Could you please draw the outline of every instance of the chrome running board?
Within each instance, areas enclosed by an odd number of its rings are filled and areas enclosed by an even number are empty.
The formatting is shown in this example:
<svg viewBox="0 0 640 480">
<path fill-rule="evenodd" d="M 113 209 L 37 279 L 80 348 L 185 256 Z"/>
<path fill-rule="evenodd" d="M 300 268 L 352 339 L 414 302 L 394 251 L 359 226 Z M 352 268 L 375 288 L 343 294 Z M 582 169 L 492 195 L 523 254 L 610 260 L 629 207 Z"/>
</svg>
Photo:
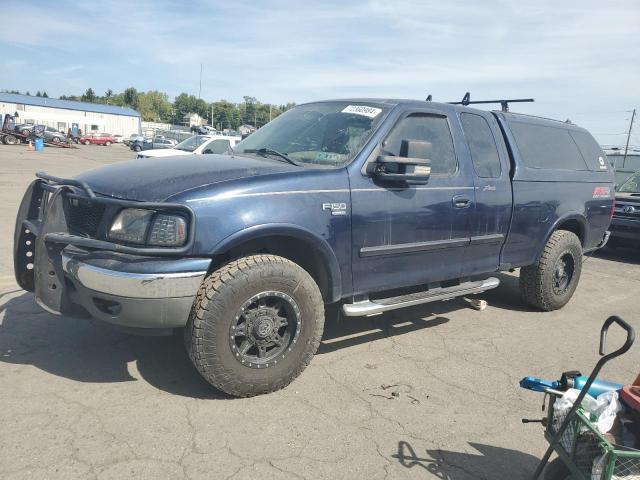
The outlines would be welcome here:
<svg viewBox="0 0 640 480">
<path fill-rule="evenodd" d="M 376 315 L 388 311 L 408 307 L 425 303 L 448 300 L 460 296 L 480 293 L 498 286 L 500 282 L 497 278 L 491 277 L 481 281 L 465 282 L 455 286 L 441 288 L 433 288 L 427 291 L 420 292 L 399 296 L 374 300 L 367 300 L 343 305 L 343 313 L 347 316 L 367 316 Z"/>
</svg>

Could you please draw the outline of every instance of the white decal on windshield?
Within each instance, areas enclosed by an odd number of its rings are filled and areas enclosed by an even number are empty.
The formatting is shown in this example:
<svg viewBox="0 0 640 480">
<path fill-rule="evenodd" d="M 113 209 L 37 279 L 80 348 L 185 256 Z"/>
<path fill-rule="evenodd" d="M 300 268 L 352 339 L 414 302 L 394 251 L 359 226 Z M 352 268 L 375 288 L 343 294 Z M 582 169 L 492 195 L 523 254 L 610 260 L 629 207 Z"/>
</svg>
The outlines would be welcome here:
<svg viewBox="0 0 640 480">
<path fill-rule="evenodd" d="M 383 110 L 379 108 L 361 105 L 350 105 L 342 110 L 342 113 L 350 113 L 365 116 L 370 118 L 374 118 Z"/>
</svg>

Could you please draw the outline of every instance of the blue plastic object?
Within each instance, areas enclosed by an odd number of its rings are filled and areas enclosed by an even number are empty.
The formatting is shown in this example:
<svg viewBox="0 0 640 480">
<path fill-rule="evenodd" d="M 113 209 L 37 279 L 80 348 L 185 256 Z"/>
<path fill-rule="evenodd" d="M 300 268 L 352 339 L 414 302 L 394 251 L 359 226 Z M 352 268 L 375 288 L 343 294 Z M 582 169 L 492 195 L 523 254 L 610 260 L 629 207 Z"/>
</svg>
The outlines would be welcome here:
<svg viewBox="0 0 640 480">
<path fill-rule="evenodd" d="M 559 381 L 555 381 L 545 380 L 532 376 L 528 376 L 523 378 L 520 382 L 520 387 L 534 391 L 540 392 L 544 392 L 546 388 L 558 389 L 561 386 Z"/>
<path fill-rule="evenodd" d="M 44 147 L 44 142 L 42 138 L 36 138 L 34 143 L 35 151 L 43 151 Z"/>
<path fill-rule="evenodd" d="M 623 385 L 617 383 L 611 382 L 604 380 L 600 380 L 596 379 L 592 384 L 588 391 L 588 394 L 595 398 L 601 394 L 610 391 L 616 391 L 621 389 Z M 584 387 L 589 377 L 585 376 L 580 376 L 573 379 L 573 385 L 571 385 L 571 380 L 569 383 L 569 388 L 574 388 L 580 390 Z"/>
<path fill-rule="evenodd" d="M 543 392 L 548 388 L 564 391 L 569 388 L 574 388 L 580 390 L 584 387 L 588 379 L 587 375 L 568 379 L 566 386 L 560 381 L 556 381 L 546 380 L 531 376 L 526 376 L 520 382 L 520 387 L 538 392 Z M 595 398 L 601 394 L 610 391 L 616 391 L 621 389 L 623 385 L 609 381 L 596 379 L 588 390 L 588 394 Z"/>
</svg>

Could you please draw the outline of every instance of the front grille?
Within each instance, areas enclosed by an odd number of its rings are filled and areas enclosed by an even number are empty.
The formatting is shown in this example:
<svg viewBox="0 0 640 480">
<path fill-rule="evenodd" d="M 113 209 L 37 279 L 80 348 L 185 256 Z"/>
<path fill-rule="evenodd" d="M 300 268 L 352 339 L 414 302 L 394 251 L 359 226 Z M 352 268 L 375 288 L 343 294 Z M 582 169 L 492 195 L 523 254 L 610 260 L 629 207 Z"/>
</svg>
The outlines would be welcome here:
<svg viewBox="0 0 640 480">
<path fill-rule="evenodd" d="M 74 234 L 96 238 L 99 227 L 105 212 L 105 206 L 76 198 L 66 198 L 67 208 L 67 222 L 70 232 Z"/>
<path fill-rule="evenodd" d="M 615 205 L 614 212 L 614 217 L 627 219 L 640 220 L 640 203 L 622 202 L 617 200 Z"/>
</svg>

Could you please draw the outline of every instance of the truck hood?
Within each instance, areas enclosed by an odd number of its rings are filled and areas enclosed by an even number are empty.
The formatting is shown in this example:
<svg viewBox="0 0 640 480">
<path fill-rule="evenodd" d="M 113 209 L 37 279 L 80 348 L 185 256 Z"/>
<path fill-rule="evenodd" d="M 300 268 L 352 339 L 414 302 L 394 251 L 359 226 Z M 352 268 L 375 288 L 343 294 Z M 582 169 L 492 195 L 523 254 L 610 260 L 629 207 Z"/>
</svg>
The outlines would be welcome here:
<svg viewBox="0 0 640 480">
<path fill-rule="evenodd" d="M 190 155 L 186 156 L 140 159 L 117 163 L 95 169 L 79 175 L 76 179 L 86 182 L 96 193 L 117 198 L 141 201 L 158 202 L 185 191 L 202 186 L 247 177 L 294 171 L 301 168 L 272 159 L 223 155 Z"/>
</svg>

